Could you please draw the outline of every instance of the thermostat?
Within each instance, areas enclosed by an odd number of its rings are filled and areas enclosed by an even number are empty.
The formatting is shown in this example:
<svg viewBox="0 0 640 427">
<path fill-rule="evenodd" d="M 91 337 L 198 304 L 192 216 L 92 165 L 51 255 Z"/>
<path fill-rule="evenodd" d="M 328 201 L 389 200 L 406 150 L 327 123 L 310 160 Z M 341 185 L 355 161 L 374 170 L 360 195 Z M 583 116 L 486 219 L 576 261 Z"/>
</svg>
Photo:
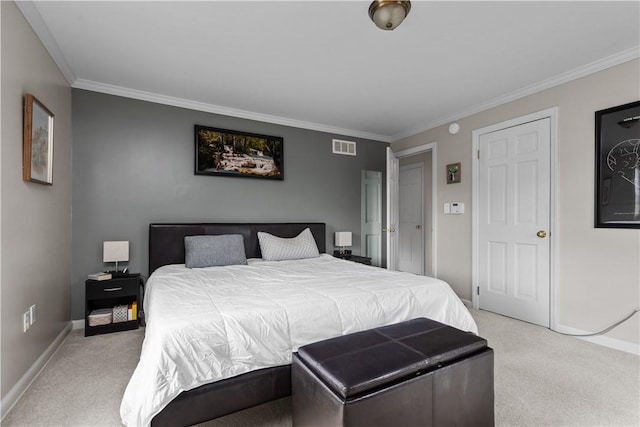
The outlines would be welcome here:
<svg viewBox="0 0 640 427">
<path fill-rule="evenodd" d="M 464 212 L 464 203 L 462 202 L 452 202 L 451 205 L 451 214 L 463 214 Z"/>
</svg>

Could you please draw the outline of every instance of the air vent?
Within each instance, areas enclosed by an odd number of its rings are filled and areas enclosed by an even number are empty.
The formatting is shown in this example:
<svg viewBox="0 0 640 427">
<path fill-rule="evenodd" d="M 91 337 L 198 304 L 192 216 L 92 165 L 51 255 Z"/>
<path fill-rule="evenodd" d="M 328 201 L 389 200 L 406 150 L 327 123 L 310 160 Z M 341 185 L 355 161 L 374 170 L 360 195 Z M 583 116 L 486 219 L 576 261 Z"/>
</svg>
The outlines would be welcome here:
<svg viewBox="0 0 640 427">
<path fill-rule="evenodd" d="M 333 153 L 338 154 L 349 155 L 356 156 L 356 142 L 352 141 L 347 141 L 343 140 L 333 139 Z"/>
</svg>

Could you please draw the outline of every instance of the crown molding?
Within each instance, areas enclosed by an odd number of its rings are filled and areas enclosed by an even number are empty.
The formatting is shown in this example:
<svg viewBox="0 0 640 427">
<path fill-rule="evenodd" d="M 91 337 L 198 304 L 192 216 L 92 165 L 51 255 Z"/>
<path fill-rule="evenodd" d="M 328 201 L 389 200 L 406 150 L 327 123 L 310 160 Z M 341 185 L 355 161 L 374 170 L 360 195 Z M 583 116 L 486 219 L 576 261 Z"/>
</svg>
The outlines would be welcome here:
<svg viewBox="0 0 640 427">
<path fill-rule="evenodd" d="M 371 133 L 282 117 L 226 107 L 179 98 L 81 79 L 77 79 L 40 13 L 35 2 L 28 0 L 14 2 L 15 3 L 54 61 L 71 87 L 173 106 L 286 126 L 390 143 L 472 115 L 588 75 L 640 58 L 640 45 L 631 48 L 523 88 L 492 100 L 466 108 L 457 112 L 420 125 L 403 132 L 391 136 Z"/>
<path fill-rule="evenodd" d="M 67 62 L 62 52 L 39 11 L 36 4 L 32 1 L 15 1 L 16 5 L 33 30 L 44 46 L 64 77 L 67 82 L 71 85 L 76 81 L 76 77 Z"/>
<path fill-rule="evenodd" d="M 50 55 L 71 87 L 173 106 L 235 117 L 305 129 L 319 131 L 340 136 L 347 136 L 389 143 L 391 141 L 390 136 L 371 133 L 282 117 L 264 114 L 194 101 L 102 83 L 77 78 L 71 69 L 56 41 L 39 11 L 35 2 L 28 0 L 14 2 L 19 9 Z"/>
<path fill-rule="evenodd" d="M 113 95 L 167 105 L 194 110 L 252 120 L 292 127 L 324 132 L 331 134 L 360 138 L 383 142 L 391 142 L 389 135 L 381 135 L 326 125 L 259 113 L 237 109 L 154 93 L 81 79 L 77 79 L 71 87 Z"/>
<path fill-rule="evenodd" d="M 399 140 L 434 128 L 472 115 L 501 105 L 583 77 L 624 63 L 633 60 L 640 58 L 640 45 L 631 48 L 593 62 L 534 84 L 525 87 L 487 102 L 475 105 L 455 113 L 445 116 L 398 134 L 392 136 L 390 141 L 394 142 Z"/>
</svg>

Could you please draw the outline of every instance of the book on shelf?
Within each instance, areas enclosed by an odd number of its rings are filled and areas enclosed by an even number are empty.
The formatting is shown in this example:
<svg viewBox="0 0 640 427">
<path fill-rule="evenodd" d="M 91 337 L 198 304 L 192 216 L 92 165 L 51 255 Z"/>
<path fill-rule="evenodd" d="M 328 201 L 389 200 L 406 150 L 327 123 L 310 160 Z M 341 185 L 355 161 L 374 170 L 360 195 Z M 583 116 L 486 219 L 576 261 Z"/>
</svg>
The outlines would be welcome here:
<svg viewBox="0 0 640 427">
<path fill-rule="evenodd" d="M 137 320 L 137 301 L 132 302 L 134 303 L 129 304 L 128 309 L 128 320 Z"/>
<path fill-rule="evenodd" d="M 99 272 L 97 273 L 93 273 L 88 275 L 88 279 L 93 280 L 101 281 L 104 280 L 108 280 L 112 279 L 112 274 L 110 273 L 103 272 Z"/>
</svg>

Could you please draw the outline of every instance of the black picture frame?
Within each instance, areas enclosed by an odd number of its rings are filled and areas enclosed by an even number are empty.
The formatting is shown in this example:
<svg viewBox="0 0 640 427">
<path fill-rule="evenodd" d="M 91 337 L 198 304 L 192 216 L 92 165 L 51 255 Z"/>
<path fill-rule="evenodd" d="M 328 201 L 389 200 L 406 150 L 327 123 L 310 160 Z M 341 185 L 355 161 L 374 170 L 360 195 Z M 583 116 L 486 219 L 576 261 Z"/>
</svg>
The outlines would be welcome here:
<svg viewBox="0 0 640 427">
<path fill-rule="evenodd" d="M 640 101 L 625 104 L 595 112 L 595 206 L 595 228 L 640 228 Z"/>
<path fill-rule="evenodd" d="M 280 180 L 284 180 L 284 142 L 282 137 L 271 136 L 198 125 L 194 125 L 195 145 L 195 175 L 204 175 L 253 178 Z"/>
</svg>

